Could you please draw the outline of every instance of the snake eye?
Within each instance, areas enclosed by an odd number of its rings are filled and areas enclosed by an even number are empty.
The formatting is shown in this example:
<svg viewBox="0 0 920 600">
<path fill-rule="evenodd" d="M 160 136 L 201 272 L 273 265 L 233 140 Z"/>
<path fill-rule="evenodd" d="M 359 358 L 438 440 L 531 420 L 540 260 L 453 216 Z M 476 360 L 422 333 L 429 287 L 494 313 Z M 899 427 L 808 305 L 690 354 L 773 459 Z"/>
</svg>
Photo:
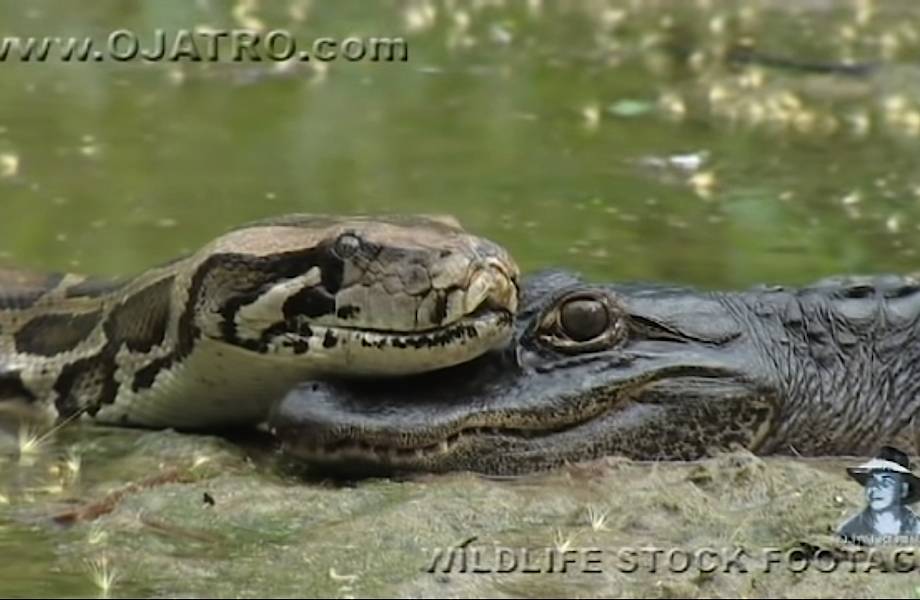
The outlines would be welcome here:
<svg viewBox="0 0 920 600">
<path fill-rule="evenodd" d="M 361 240 L 353 234 L 349 233 L 344 233 L 337 238 L 334 245 L 333 250 L 340 258 L 347 259 L 354 255 L 361 248 Z"/>
<path fill-rule="evenodd" d="M 601 335 L 608 329 L 611 319 L 606 304 L 594 299 L 582 299 L 568 300 L 560 309 L 559 324 L 563 333 L 576 342 L 586 342 Z"/>
</svg>

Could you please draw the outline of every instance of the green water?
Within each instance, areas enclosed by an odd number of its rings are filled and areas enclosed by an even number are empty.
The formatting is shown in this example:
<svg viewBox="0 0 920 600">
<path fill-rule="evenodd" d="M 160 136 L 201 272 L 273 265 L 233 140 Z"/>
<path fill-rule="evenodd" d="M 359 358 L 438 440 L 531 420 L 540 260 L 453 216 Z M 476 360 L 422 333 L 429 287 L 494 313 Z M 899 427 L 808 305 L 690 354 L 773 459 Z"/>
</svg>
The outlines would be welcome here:
<svg viewBox="0 0 920 600">
<path fill-rule="evenodd" d="M 738 287 L 766 281 L 796 284 L 836 273 L 919 270 L 915 240 L 920 224 L 920 25 L 920 9 L 910 2 L 571 1 L 381 1 L 98 1 L 92 4 L 38 1 L 0 4 L 0 35 L 106 36 L 115 29 L 133 30 L 148 45 L 156 29 L 233 28 L 256 24 L 290 31 L 301 44 L 322 36 L 404 36 L 409 49 L 406 62 L 256 63 L 250 62 L 0 62 L 0 263 L 40 269 L 126 275 L 186 252 L 242 221 L 285 212 L 452 212 L 470 229 L 505 244 L 525 270 L 555 265 L 603 279 L 653 279 L 710 287 Z M 38 507 L 60 492 L 23 492 L 22 477 L 60 479 L 19 463 L 0 469 L 0 593 L 95 595 L 80 546 L 88 532 L 48 528 Z M 736 43 L 754 43 L 759 52 L 807 62 L 880 64 L 870 76 L 826 75 L 766 66 L 731 66 L 723 54 Z M 171 578 L 136 575 L 115 588 L 125 594 L 210 594 L 207 585 L 170 585 Z M 207 563 L 208 549 L 221 545 L 191 538 L 206 547 L 200 568 L 209 578 L 258 570 L 255 558 L 222 571 Z M 215 594 L 313 593 L 235 583 Z M 84 478 L 105 466 L 107 446 L 85 448 Z M 101 486 L 65 488 L 67 498 L 101 493 Z M 144 566 L 160 570 L 165 556 L 183 556 L 172 548 Z M 686 168 L 661 163 L 688 156 L 700 163 Z M 270 563 L 274 554 L 263 549 L 253 554 Z M 282 548 L 291 538 L 289 531 L 275 540 Z"/>
</svg>

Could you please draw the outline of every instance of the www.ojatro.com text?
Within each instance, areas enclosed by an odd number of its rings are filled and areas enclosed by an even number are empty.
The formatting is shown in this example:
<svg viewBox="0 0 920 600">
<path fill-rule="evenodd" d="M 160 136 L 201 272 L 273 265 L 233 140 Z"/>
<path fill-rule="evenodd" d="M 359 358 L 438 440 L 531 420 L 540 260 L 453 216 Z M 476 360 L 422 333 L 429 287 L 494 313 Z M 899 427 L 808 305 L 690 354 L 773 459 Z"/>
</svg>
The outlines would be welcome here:
<svg viewBox="0 0 920 600">
<path fill-rule="evenodd" d="M 409 53 L 408 43 L 401 37 L 319 37 L 306 39 L 283 29 L 260 31 L 245 29 L 200 29 L 175 31 L 156 29 L 146 35 L 129 29 L 120 29 L 110 32 L 105 39 L 51 36 L 8 36 L 0 38 L 0 61 L 43 62 L 57 61 L 66 62 L 140 61 L 155 62 L 206 62 L 229 61 L 239 62 L 334 61 L 407 62 Z"/>
</svg>

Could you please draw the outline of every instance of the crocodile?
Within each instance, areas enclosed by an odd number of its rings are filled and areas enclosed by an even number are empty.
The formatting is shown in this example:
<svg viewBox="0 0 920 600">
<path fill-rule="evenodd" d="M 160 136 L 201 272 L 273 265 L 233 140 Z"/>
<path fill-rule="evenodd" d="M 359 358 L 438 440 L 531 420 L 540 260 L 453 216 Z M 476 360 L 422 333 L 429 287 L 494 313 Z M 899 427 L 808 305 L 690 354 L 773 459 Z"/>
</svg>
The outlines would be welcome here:
<svg viewBox="0 0 920 600">
<path fill-rule="evenodd" d="M 608 456 L 644 461 L 692 461 L 728 451 L 807 456 L 866 454 L 887 443 L 915 448 L 916 418 L 920 402 L 920 283 L 913 277 L 888 274 L 828 277 L 798 288 L 765 284 L 728 292 L 665 284 L 591 282 L 575 273 L 546 269 L 523 278 L 514 334 L 508 343 L 469 362 L 412 377 L 356 380 L 333 378 L 302 382 L 274 406 L 269 421 L 284 453 L 315 468 L 366 475 L 402 472 L 472 471 L 495 475 L 515 475 Z"/>
</svg>

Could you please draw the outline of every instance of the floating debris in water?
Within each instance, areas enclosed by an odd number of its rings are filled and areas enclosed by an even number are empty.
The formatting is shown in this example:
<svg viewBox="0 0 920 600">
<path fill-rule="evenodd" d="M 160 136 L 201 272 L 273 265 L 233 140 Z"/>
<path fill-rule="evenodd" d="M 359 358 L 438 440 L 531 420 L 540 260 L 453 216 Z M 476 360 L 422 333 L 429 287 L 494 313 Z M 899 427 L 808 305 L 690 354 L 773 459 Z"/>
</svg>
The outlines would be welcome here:
<svg viewBox="0 0 920 600">
<path fill-rule="evenodd" d="M 622 99 L 608 106 L 607 111 L 614 115 L 622 117 L 634 117 L 643 115 L 651 111 L 653 104 L 647 101 L 632 99 Z"/>
<path fill-rule="evenodd" d="M 672 170 L 681 173 L 693 173 L 699 170 L 709 158 L 709 152 L 704 150 L 697 152 L 681 154 L 676 154 L 662 157 L 656 156 L 651 156 L 643 157 L 638 161 L 641 166 L 649 168 L 664 170 Z"/>
</svg>

